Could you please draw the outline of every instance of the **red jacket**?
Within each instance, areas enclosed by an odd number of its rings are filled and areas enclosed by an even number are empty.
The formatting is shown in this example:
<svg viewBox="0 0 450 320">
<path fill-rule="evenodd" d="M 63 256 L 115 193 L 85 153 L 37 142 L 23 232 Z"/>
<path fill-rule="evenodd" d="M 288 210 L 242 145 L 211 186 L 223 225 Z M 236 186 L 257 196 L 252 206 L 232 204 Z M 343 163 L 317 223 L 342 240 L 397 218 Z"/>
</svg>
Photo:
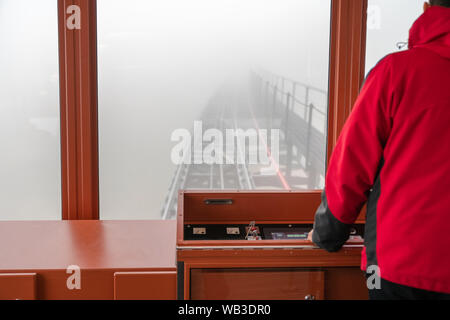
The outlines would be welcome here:
<svg viewBox="0 0 450 320">
<path fill-rule="evenodd" d="M 415 23 L 410 31 L 409 50 L 389 55 L 382 60 L 369 74 L 332 155 L 327 174 L 323 202 L 316 214 L 313 241 L 321 247 L 330 251 L 338 251 L 348 238 L 350 225 L 354 223 L 366 201 L 368 205 L 366 221 L 365 244 L 362 260 L 363 270 L 369 265 L 378 265 L 382 279 L 399 284 L 435 292 L 450 293 L 450 8 L 431 7 Z"/>
</svg>

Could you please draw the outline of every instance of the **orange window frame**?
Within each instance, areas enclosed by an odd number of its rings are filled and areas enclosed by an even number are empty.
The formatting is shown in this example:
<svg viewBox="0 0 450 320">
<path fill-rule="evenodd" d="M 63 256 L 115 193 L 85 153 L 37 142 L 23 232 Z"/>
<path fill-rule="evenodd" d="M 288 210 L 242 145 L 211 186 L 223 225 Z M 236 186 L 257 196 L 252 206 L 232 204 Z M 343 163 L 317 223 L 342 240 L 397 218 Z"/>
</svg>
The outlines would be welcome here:
<svg viewBox="0 0 450 320">
<path fill-rule="evenodd" d="M 96 0 L 58 0 L 59 55 L 60 63 L 60 96 L 61 138 L 62 184 L 62 220 L 99 220 L 99 212 L 98 127 L 97 88 L 97 55 Z M 81 29 L 69 30 L 66 26 L 67 19 L 70 15 L 66 9 L 73 5 L 80 7 Z"/>
<path fill-rule="evenodd" d="M 97 61 L 97 0 L 58 0 L 59 34 L 61 139 L 62 179 L 62 220 L 99 220 L 98 108 Z M 345 122 L 357 97 L 364 78 L 367 10 L 368 0 L 332 0 L 331 19 L 328 129 L 327 152 L 327 163 Z M 81 8 L 81 29 L 69 30 L 66 26 L 67 8 L 73 4 Z"/>
</svg>

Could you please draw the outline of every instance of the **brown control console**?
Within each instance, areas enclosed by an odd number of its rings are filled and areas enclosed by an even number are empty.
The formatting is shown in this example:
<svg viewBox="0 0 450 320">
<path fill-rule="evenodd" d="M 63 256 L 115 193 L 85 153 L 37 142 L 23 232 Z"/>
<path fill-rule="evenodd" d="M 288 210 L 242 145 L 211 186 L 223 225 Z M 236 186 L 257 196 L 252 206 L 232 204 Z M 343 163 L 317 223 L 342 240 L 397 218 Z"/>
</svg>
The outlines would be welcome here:
<svg viewBox="0 0 450 320">
<path fill-rule="evenodd" d="M 315 212 L 321 202 L 320 192 L 216 192 L 182 191 L 179 196 L 177 220 L 177 265 L 178 299 L 260 299 L 264 300 L 279 299 L 360 299 L 367 299 L 364 275 L 359 268 L 363 246 L 364 226 L 364 219 L 358 219 L 353 227 L 352 235 L 342 250 L 336 253 L 328 253 L 307 240 L 307 235 L 313 226 Z"/>
</svg>

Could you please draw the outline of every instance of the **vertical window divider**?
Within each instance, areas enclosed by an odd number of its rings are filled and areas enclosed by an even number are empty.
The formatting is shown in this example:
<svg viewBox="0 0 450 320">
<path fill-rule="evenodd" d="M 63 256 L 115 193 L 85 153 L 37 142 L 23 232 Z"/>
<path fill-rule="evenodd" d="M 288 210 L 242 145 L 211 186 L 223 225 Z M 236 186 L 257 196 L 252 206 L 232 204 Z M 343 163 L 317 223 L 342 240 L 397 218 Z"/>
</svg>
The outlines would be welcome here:
<svg viewBox="0 0 450 320">
<path fill-rule="evenodd" d="M 367 25 L 367 14 L 368 0 L 332 0 L 332 7 L 331 35 L 330 58 L 330 75 L 328 125 L 327 162 L 328 163 L 341 131 L 348 117 L 357 98 L 365 76 L 366 31 Z"/>
<path fill-rule="evenodd" d="M 97 72 L 97 33 L 96 0 L 58 0 L 59 57 L 60 67 L 60 101 L 61 135 L 62 187 L 62 220 L 99 220 L 98 135 Z"/>
</svg>

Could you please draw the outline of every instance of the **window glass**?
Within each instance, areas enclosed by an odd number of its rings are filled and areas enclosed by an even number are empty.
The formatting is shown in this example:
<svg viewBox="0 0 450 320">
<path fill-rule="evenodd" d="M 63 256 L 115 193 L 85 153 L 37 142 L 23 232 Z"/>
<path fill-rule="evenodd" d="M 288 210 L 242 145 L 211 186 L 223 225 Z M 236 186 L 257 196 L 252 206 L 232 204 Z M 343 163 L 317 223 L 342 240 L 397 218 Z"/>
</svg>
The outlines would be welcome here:
<svg viewBox="0 0 450 320">
<path fill-rule="evenodd" d="M 282 190 L 323 188 L 325 171 L 330 21 L 331 0 L 169 0 L 159 1 L 137 0 L 98 0 L 100 210 L 102 219 L 169 219 L 175 217 L 178 189 L 224 190 Z"/>
<path fill-rule="evenodd" d="M 409 30 L 414 22 L 423 12 L 423 6 L 424 0 L 369 0 L 368 12 L 367 31 L 366 69 L 367 74 L 379 61 L 388 54 L 402 50 L 408 49 Z"/>
<path fill-rule="evenodd" d="M 60 148 L 59 105 L 58 49 L 57 0 L 0 0 L 0 156 L 0 220 L 50 220 L 61 219 L 61 179 Z"/>
</svg>

